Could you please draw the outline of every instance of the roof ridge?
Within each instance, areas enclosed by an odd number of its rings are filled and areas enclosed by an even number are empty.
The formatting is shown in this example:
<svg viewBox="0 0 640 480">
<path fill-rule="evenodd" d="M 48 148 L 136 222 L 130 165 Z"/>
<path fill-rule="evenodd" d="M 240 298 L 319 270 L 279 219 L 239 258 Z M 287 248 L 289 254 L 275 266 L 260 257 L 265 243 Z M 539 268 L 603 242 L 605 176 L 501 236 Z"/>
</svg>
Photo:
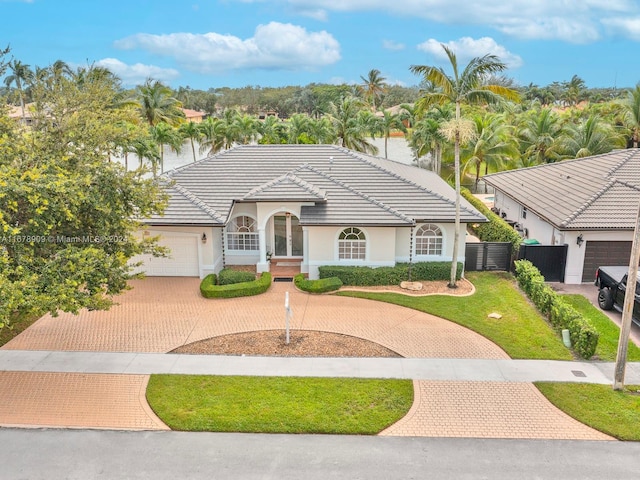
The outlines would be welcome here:
<svg viewBox="0 0 640 480">
<path fill-rule="evenodd" d="M 627 153 L 627 155 L 622 158 L 619 162 L 606 172 L 605 177 L 609 177 L 613 175 L 618 169 L 629 161 L 631 160 L 634 155 L 633 149 L 628 149 L 621 152 L 622 153 Z"/>
<path fill-rule="evenodd" d="M 293 173 L 298 169 L 293 170 L 288 172 L 250 190 L 244 197 L 245 198 L 254 195 L 278 184 L 283 182 L 283 181 L 288 179 L 308 192 L 319 197 L 326 198 L 326 192 L 322 191 L 312 184 L 297 176 Z M 302 166 L 308 165 L 306 164 Z"/>
<path fill-rule="evenodd" d="M 622 183 L 624 182 L 619 182 L 615 179 L 610 179 L 604 186 L 593 195 L 574 212 L 568 217 L 560 223 L 559 227 L 566 227 L 599 198 L 607 191 L 616 183 Z"/>
<path fill-rule="evenodd" d="M 410 218 L 398 211 L 374 198 L 357 190 L 351 186 L 307 164 L 300 166 L 297 170 L 308 169 L 321 176 L 324 177 L 357 195 L 369 202 L 386 211 L 403 220 L 412 224 L 415 224 L 415 219 Z"/>
<path fill-rule="evenodd" d="M 442 195 L 400 175 L 381 166 L 376 164 L 364 157 L 356 154 L 352 151 L 348 151 L 348 154 L 361 161 L 381 171 L 415 187 L 422 191 L 432 194 L 437 198 L 455 206 L 455 201 Z M 466 212 L 473 214 L 473 212 L 461 204 L 460 208 Z M 402 166 L 412 166 L 410 165 L 406 165 L 399 162 L 395 162 Z M 381 159 L 383 157 L 377 157 Z M 387 158 L 382 160 L 388 160 Z M 420 168 L 419 166 L 414 168 Z"/>
<path fill-rule="evenodd" d="M 174 183 L 171 187 L 190 201 L 196 206 L 202 210 L 218 222 L 225 223 L 221 215 L 202 200 L 200 199 L 194 194 L 184 187 L 176 183 Z"/>
</svg>

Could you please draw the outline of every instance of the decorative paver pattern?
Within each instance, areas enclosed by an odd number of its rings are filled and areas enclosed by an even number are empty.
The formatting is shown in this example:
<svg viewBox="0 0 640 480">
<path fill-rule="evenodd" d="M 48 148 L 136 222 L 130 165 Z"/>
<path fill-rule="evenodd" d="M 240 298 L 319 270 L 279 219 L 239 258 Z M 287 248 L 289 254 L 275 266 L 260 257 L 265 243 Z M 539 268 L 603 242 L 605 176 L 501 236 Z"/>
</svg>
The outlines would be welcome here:
<svg viewBox="0 0 640 480">
<path fill-rule="evenodd" d="M 380 434 L 390 436 L 468 437 L 485 438 L 524 438 L 547 439 L 605 440 L 613 440 L 611 437 L 588 427 L 570 417 L 550 403 L 531 383 L 481 382 L 459 381 L 414 381 L 414 403 L 408 414 L 402 419 Z"/>
<path fill-rule="evenodd" d="M 319 330 L 357 336 L 383 345 L 406 357 L 443 358 L 509 359 L 508 355 L 489 340 L 465 328 L 435 316 L 391 304 L 347 297 L 312 295 L 297 291 L 291 283 L 274 283 L 267 293 L 254 297 L 208 300 L 199 296 L 199 279 L 152 277 L 132 282 L 134 288 L 117 299 L 119 303 L 109 311 L 83 311 L 78 315 L 62 314 L 58 317 L 45 316 L 2 348 L 21 350 L 102 351 L 117 352 L 166 352 L 185 344 L 219 335 L 264 329 L 284 329 L 284 295 L 288 290 L 293 311 L 292 329 Z M 507 438 L 611 439 L 566 416 L 547 401 L 532 384 L 520 383 L 441 381 L 415 381 L 415 402 L 407 416 L 382 433 L 388 435 Z M 136 375 L 0 372 L 0 425 L 34 425 L 126 429 L 163 429 L 167 428 L 152 412 L 144 398 L 148 376 Z"/>
<path fill-rule="evenodd" d="M 168 430 L 168 428 L 153 412 L 146 401 L 145 394 L 149 376 L 142 375 L 131 375 L 59 373 L 37 372 L 0 372 L 0 424 L 7 426 L 85 427 L 111 429 L 140 430 Z"/>
<path fill-rule="evenodd" d="M 150 277 L 144 280 L 131 281 L 134 288 L 118 298 L 119 304 L 106 311 L 81 311 L 79 315 L 61 313 L 58 317 L 45 316 L 26 331 L 3 347 L 7 349 L 36 350 L 148 352 L 166 352 L 188 343 L 220 335 L 265 329 L 284 329 L 284 295 L 288 290 L 293 314 L 292 329 L 318 330 L 357 336 L 383 345 L 406 357 L 453 358 L 482 358 L 491 359 L 510 358 L 503 350 L 479 334 L 438 317 L 395 305 L 361 299 L 323 295 L 309 295 L 299 291 L 290 283 L 274 283 L 268 292 L 260 296 L 231 299 L 204 299 L 199 293 L 199 280 L 194 278 Z"/>
</svg>

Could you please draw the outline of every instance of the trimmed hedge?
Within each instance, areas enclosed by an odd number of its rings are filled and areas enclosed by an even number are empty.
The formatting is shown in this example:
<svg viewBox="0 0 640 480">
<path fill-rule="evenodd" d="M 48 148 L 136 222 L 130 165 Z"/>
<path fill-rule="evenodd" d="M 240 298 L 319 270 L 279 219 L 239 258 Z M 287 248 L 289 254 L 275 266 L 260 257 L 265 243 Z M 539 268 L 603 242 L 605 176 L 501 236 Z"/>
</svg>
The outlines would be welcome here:
<svg viewBox="0 0 640 480">
<path fill-rule="evenodd" d="M 256 279 L 256 275 L 252 273 L 230 269 L 222 269 L 218 275 L 218 285 L 226 285 L 238 283 L 248 282 L 252 281 Z"/>
<path fill-rule="evenodd" d="M 260 278 L 250 281 L 232 284 L 222 285 L 216 285 L 216 274 L 207 275 L 201 282 L 200 289 L 202 296 L 206 298 L 232 298 L 236 297 L 257 295 L 266 292 L 271 285 L 272 277 L 268 271 L 261 274 Z"/>
<path fill-rule="evenodd" d="M 513 246 L 513 252 L 517 253 L 520 245 L 523 239 L 514 228 L 493 212 L 479 199 L 472 194 L 469 190 L 463 188 L 461 191 L 462 196 L 487 218 L 489 222 L 468 225 L 469 227 L 476 236 L 483 242 L 510 242 Z"/>
<path fill-rule="evenodd" d="M 343 284 L 339 278 L 335 277 L 331 277 L 315 280 L 309 280 L 304 277 L 304 274 L 300 273 L 294 277 L 294 285 L 301 290 L 311 293 L 324 293 L 338 290 Z"/>
<path fill-rule="evenodd" d="M 596 349 L 599 337 L 597 330 L 575 309 L 564 301 L 549 285 L 545 284 L 544 278 L 536 267 L 529 260 L 517 260 L 515 264 L 515 272 L 517 281 L 520 286 L 536 306 L 549 320 L 557 330 L 568 329 L 572 345 L 577 354 L 583 358 L 588 359 L 592 357 Z"/>
<path fill-rule="evenodd" d="M 355 266 L 319 266 L 319 279 L 326 279 L 332 277 L 338 277 L 344 285 L 361 286 L 398 285 L 401 281 L 409 281 L 409 263 L 399 263 L 394 267 L 379 267 L 375 268 Z M 449 280 L 451 262 L 419 262 L 411 265 L 411 281 L 420 281 Z M 457 279 L 460 279 L 463 267 L 462 263 L 458 261 Z"/>
</svg>

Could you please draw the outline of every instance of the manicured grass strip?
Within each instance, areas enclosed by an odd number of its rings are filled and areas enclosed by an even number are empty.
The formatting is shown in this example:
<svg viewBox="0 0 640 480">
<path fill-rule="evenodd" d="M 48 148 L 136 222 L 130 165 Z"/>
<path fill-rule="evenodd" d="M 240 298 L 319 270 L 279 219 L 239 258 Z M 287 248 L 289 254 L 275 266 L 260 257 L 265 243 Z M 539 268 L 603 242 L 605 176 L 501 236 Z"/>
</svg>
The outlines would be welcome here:
<svg viewBox="0 0 640 480">
<path fill-rule="evenodd" d="M 569 383 L 553 383 L 539 382 L 534 385 L 557 407 L 575 419 L 595 429 L 621 440 L 640 441 L 640 386 L 627 386 L 626 390 L 621 392 L 614 391 L 610 385 L 581 384 Z"/>
<path fill-rule="evenodd" d="M 594 358 L 606 361 L 614 361 L 616 360 L 620 329 L 610 318 L 597 307 L 591 304 L 587 298 L 582 295 L 576 294 L 566 294 L 561 296 L 566 302 L 572 306 L 590 322 L 596 329 L 600 335 Z M 640 347 L 629 341 L 628 348 L 628 355 L 627 359 L 630 361 L 640 361 Z"/>
<path fill-rule="evenodd" d="M 475 331 L 489 339 L 501 347 L 513 358 L 572 360 L 572 354 L 563 344 L 559 336 L 518 289 L 511 275 L 503 272 L 469 272 L 466 277 L 476 286 L 476 292 L 473 296 L 461 297 L 440 295 L 420 297 L 413 297 L 394 293 L 338 292 L 342 295 L 384 301 L 426 312 L 452 321 Z M 499 319 L 488 318 L 489 313 L 496 312 L 503 316 Z"/>
<path fill-rule="evenodd" d="M 406 415 L 413 402 L 413 385 L 411 380 L 347 379 L 291 377 L 207 376 L 183 375 L 152 375 L 147 390 L 147 399 L 155 412 L 171 429 L 187 431 L 278 433 L 372 434 L 376 434 Z"/>
</svg>

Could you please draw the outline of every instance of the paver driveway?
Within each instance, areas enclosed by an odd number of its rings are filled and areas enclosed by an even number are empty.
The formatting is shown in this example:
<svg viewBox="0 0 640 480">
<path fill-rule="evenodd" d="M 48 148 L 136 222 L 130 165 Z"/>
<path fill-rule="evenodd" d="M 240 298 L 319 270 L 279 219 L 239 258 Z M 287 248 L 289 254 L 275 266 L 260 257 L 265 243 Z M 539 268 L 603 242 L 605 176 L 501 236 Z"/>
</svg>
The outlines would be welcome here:
<svg viewBox="0 0 640 480">
<path fill-rule="evenodd" d="M 264 329 L 284 329 L 284 295 L 289 290 L 293 316 L 292 328 L 335 332 L 355 336 L 379 343 L 406 357 L 500 359 L 509 357 L 499 347 L 476 333 L 440 318 L 403 307 L 360 299 L 332 296 L 316 296 L 296 291 L 290 283 L 275 283 L 266 294 L 254 297 L 208 300 L 199 296 L 199 279 L 154 277 L 131 282 L 133 289 L 118 298 L 119 304 L 107 312 L 82 312 L 78 315 L 62 314 L 58 317 L 46 316 L 2 348 L 25 350 L 103 351 L 130 352 L 166 352 L 185 344 L 219 335 Z M 499 382 L 473 382 L 473 394 L 467 382 L 415 381 L 416 401 L 408 416 L 383 433 L 387 435 L 471 436 L 507 438 L 560 438 L 605 439 L 610 438 L 578 423 L 550 405 L 531 384 L 506 385 Z M 144 398 L 145 376 L 16 373 L 0 371 L 0 425 L 35 425 L 135 429 L 165 428 L 149 408 Z"/>
</svg>

